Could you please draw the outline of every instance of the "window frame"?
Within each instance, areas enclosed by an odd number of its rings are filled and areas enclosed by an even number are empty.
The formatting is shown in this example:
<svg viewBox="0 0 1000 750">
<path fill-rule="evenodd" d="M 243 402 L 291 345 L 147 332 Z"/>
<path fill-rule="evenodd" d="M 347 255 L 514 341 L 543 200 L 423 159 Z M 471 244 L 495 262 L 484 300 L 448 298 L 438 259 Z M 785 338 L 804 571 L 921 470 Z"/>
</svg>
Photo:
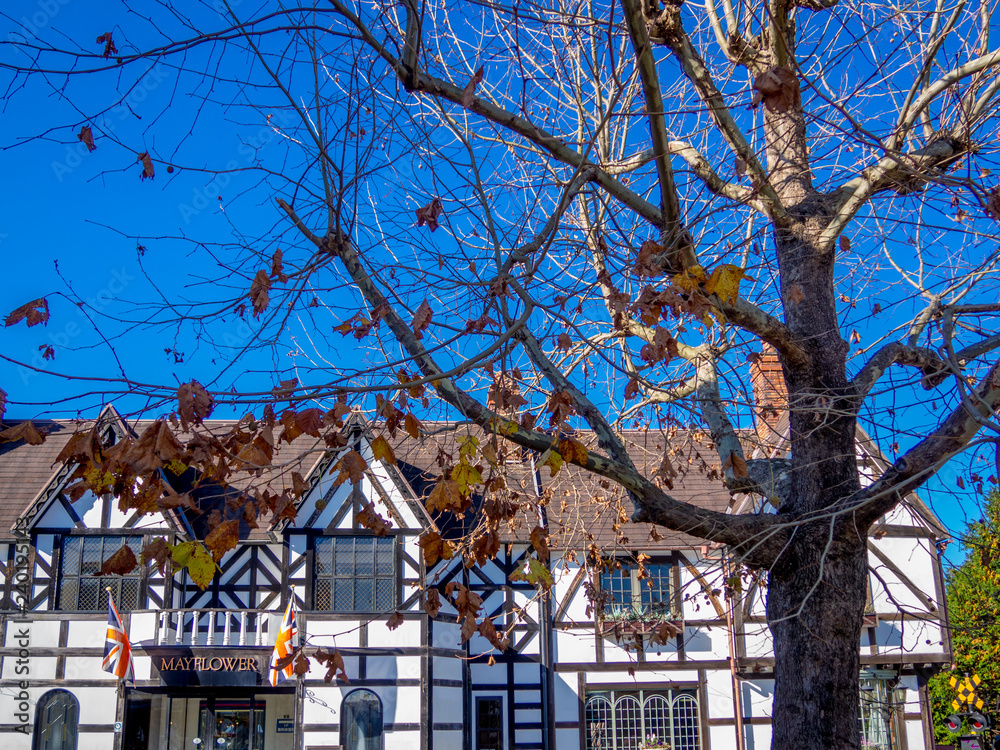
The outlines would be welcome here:
<svg viewBox="0 0 1000 750">
<path fill-rule="evenodd" d="M 402 545 L 397 535 L 391 533 L 381 537 L 374 534 L 362 534 L 346 530 L 342 533 L 330 532 L 319 534 L 312 534 L 307 537 L 309 611 L 339 616 L 352 615 L 389 615 L 400 606 L 400 587 L 402 579 L 401 568 L 402 564 L 401 549 Z M 370 608 L 358 608 L 356 604 L 350 609 L 334 609 L 335 580 L 356 580 L 358 576 L 356 558 L 354 564 L 354 572 L 350 575 L 336 575 L 336 557 L 333 558 L 330 572 L 321 575 L 317 570 L 320 564 L 318 547 L 325 539 L 330 541 L 336 555 L 336 544 L 338 539 L 373 539 L 372 556 L 372 574 L 364 577 L 373 580 L 372 595 L 372 604 Z M 391 606 L 384 610 L 375 610 L 375 600 L 377 596 L 377 580 L 386 580 L 390 576 L 377 574 L 379 543 L 392 544 Z M 320 608 L 318 604 L 318 583 L 322 580 L 330 581 L 330 607 Z"/>
<path fill-rule="evenodd" d="M 507 742 L 505 700 L 505 696 L 501 694 L 487 694 L 483 695 L 476 695 L 474 701 L 475 711 L 473 731 L 474 733 L 473 750 L 484 750 L 480 740 L 480 731 L 483 731 L 480 723 L 481 715 L 481 707 L 483 703 L 496 701 L 499 705 L 499 711 L 500 721 L 499 732 L 500 746 L 501 750 L 506 750 L 507 746 Z"/>
<path fill-rule="evenodd" d="M 617 557 L 616 561 L 622 566 L 613 570 L 605 570 L 597 574 L 597 586 L 602 593 L 617 593 L 605 584 L 605 576 L 622 576 L 623 568 L 627 568 L 630 581 L 629 602 L 607 601 L 601 613 L 605 618 L 613 614 L 613 608 L 618 607 L 622 608 L 626 614 L 638 607 L 644 612 L 657 616 L 665 615 L 672 620 L 681 620 L 682 610 L 678 595 L 678 561 L 674 555 L 667 556 L 653 556 L 645 564 L 647 571 L 654 567 L 667 568 L 659 578 L 666 581 L 666 589 L 658 588 L 662 602 L 656 603 L 642 604 L 643 593 L 654 591 L 648 584 L 649 577 L 639 580 L 638 575 L 638 564 L 634 559 Z"/>
<path fill-rule="evenodd" d="M 78 698 L 69 690 L 62 688 L 57 688 L 46 692 L 40 697 L 36 705 L 33 737 L 31 746 L 33 750 L 75 750 L 79 746 L 80 704 Z M 61 698 L 68 697 L 69 701 L 69 706 L 76 710 L 72 730 L 72 743 L 68 746 L 64 741 L 58 749 L 49 743 L 49 738 L 42 736 L 42 714 L 49 709 L 49 704 L 57 697 Z M 46 722 L 46 726 L 50 726 L 50 722 Z"/>
<path fill-rule="evenodd" d="M 630 730 L 629 735 L 637 733 L 640 744 L 652 732 L 647 725 L 647 705 L 657 697 L 666 704 L 666 721 L 669 727 L 671 747 L 685 750 L 700 750 L 705 744 L 702 707 L 698 687 L 663 688 L 655 686 L 628 687 L 618 688 L 611 686 L 592 685 L 586 690 L 582 708 L 581 747 L 587 750 L 632 750 L 635 737 L 623 737 L 621 742 L 616 744 L 618 738 L 619 705 L 626 701 L 634 701 L 638 706 L 639 726 Z M 693 702 L 695 713 L 693 731 L 695 743 L 692 749 L 690 743 L 679 742 L 675 724 L 675 713 L 680 702 Z M 607 702 L 607 710 L 611 720 L 610 734 L 597 743 L 595 735 L 591 732 L 588 713 L 591 705 L 599 701 Z"/>
<path fill-rule="evenodd" d="M 366 693 L 374 697 L 378 707 L 379 730 L 376 750 L 383 750 L 385 741 L 385 725 L 384 704 L 379 694 L 368 688 L 358 688 L 347 693 L 342 700 L 340 706 L 340 727 L 339 740 L 340 746 L 346 750 L 353 750 L 347 743 L 349 729 L 346 710 L 348 702 L 352 697 L 362 693 Z M 366 745 L 370 745 L 371 737 L 369 739 Z M 369 746 L 363 750 L 372 750 Z"/>
<path fill-rule="evenodd" d="M 859 729 L 862 739 L 868 742 L 870 747 L 876 747 L 880 750 L 898 750 L 904 745 L 900 737 L 906 730 L 901 716 L 905 701 L 905 691 L 898 687 L 898 675 L 892 670 L 862 670 L 859 681 Z"/>
<path fill-rule="evenodd" d="M 147 542 L 146 533 L 131 533 L 126 529 L 119 530 L 105 530 L 55 535 L 53 542 L 53 554 L 58 558 L 53 560 L 54 591 L 51 600 L 55 611 L 85 613 L 106 612 L 106 601 L 101 605 L 101 593 L 105 584 L 114 586 L 115 606 L 121 614 L 146 609 L 147 599 L 148 567 L 140 564 L 132 573 L 124 575 L 102 576 L 98 579 L 98 606 L 93 609 L 80 609 L 80 579 L 96 577 L 83 573 L 83 547 L 89 539 L 118 539 L 124 544 L 126 540 L 138 539 L 139 550 Z M 64 572 L 67 559 L 66 552 L 66 544 L 75 539 L 81 540 L 81 547 L 77 555 L 79 566 L 78 572 L 68 575 Z M 121 599 L 122 583 L 126 579 L 138 581 L 135 607 L 123 606 Z M 68 577 L 78 581 L 73 608 L 65 606 L 63 600 L 63 582 Z M 105 561 L 110 555 L 105 556 L 103 542 L 101 560 Z"/>
</svg>

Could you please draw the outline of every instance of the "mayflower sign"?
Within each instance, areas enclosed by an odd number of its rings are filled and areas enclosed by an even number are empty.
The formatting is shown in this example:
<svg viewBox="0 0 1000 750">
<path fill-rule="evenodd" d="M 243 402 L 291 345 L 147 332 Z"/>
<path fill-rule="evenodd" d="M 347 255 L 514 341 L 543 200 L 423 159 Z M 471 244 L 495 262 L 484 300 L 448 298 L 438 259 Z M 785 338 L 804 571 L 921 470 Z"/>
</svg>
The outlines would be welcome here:
<svg viewBox="0 0 1000 750">
<path fill-rule="evenodd" d="M 165 647 L 146 647 L 145 651 L 152 656 L 153 666 L 165 686 L 254 686 L 262 684 L 263 666 L 266 662 L 267 650 L 243 648 L 224 650 L 195 647 Z"/>
</svg>

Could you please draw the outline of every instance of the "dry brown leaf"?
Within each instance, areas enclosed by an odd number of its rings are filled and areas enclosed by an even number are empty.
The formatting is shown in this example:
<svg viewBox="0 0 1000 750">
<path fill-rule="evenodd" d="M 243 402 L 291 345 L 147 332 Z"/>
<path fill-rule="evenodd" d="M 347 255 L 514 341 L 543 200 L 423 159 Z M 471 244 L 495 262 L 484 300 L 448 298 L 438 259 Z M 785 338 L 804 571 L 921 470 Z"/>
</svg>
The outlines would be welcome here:
<svg viewBox="0 0 1000 750">
<path fill-rule="evenodd" d="M 415 335 L 418 339 L 422 338 L 423 331 L 427 329 L 433 317 L 433 313 L 426 299 L 425 299 L 418 308 L 412 320 L 412 327 Z"/>
<path fill-rule="evenodd" d="M 160 419 L 152 423 L 132 445 L 122 458 L 123 462 L 129 465 L 135 474 L 142 475 L 161 468 L 170 462 L 181 458 L 184 452 L 183 447 L 176 439 L 171 432 L 168 424 L 164 420 Z"/>
<path fill-rule="evenodd" d="M 475 94 L 476 86 L 483 80 L 484 68 L 480 67 L 471 78 L 463 90 L 462 99 L 462 106 L 467 109 L 471 108 L 475 98 Z"/>
<path fill-rule="evenodd" d="M 262 269 L 257 272 L 252 283 L 248 295 L 251 301 L 255 318 L 265 311 L 269 303 L 269 290 L 271 283 L 267 273 Z"/>
<path fill-rule="evenodd" d="M 799 84 L 795 74 L 790 68 L 779 66 L 770 69 L 754 80 L 753 86 L 755 93 L 751 104 L 755 106 L 762 101 L 768 110 L 774 112 L 786 112 L 798 103 L 799 95 Z"/>
<path fill-rule="evenodd" d="M 443 206 L 439 198 L 434 198 L 431 203 L 415 210 L 418 227 L 426 225 L 432 231 L 439 227 L 438 218 L 443 213 Z"/>
<path fill-rule="evenodd" d="M 548 562 L 550 555 L 548 544 L 548 533 L 542 526 L 536 526 L 531 531 L 529 537 L 532 545 L 536 552 L 538 559 L 544 562 Z"/>
<path fill-rule="evenodd" d="M 143 169 L 140 175 L 140 180 L 151 179 L 155 176 L 155 172 L 153 164 L 148 152 L 143 152 L 137 156 L 137 161 L 142 163 Z"/>
<path fill-rule="evenodd" d="M 84 143 L 87 147 L 89 153 L 97 149 L 93 138 L 92 130 L 88 125 L 83 125 L 80 132 L 77 136 L 78 140 Z"/>
<path fill-rule="evenodd" d="M 17 324 L 22 320 L 26 321 L 28 327 L 32 327 L 38 324 L 47 324 L 50 316 L 46 298 L 40 298 L 24 304 L 14 310 L 5 317 L 5 327 Z"/>
<path fill-rule="evenodd" d="M 350 682 L 347 676 L 343 658 L 337 650 L 329 652 L 321 648 L 315 654 L 316 660 L 321 664 L 326 664 L 327 672 L 323 680 L 327 683 L 331 683 L 334 679 L 345 682 Z"/>
<path fill-rule="evenodd" d="M 439 591 L 435 588 L 428 588 L 424 594 L 424 609 L 432 619 L 437 616 L 441 607 L 441 603 Z"/>
<path fill-rule="evenodd" d="M 30 420 L 0 431 L 0 443 L 11 442 L 22 440 L 29 445 L 40 445 L 45 441 L 46 433 L 40 430 Z"/>
<path fill-rule="evenodd" d="M 272 257 L 272 262 L 271 277 L 280 282 L 283 283 L 287 282 L 289 277 L 283 271 L 283 254 L 280 249 L 276 249 Z"/>
<path fill-rule="evenodd" d="M 742 456 L 735 452 L 731 452 L 729 456 L 723 464 L 723 471 L 731 468 L 735 478 L 746 478 L 748 475 L 748 468 L 746 462 Z"/>
<path fill-rule="evenodd" d="M 407 413 L 404 422 L 404 429 L 413 439 L 418 439 L 420 435 L 420 421 L 411 413 Z"/>
<path fill-rule="evenodd" d="M 450 478 L 440 477 L 424 503 L 429 512 L 440 512 L 449 511 L 456 514 L 461 512 L 469 506 L 470 502 L 461 492 L 458 482 Z"/>
<path fill-rule="evenodd" d="M 350 480 L 352 484 L 356 484 L 361 481 L 368 467 L 367 463 L 361 455 L 352 449 L 344 455 L 337 464 L 335 468 L 339 469 L 339 473 L 334 483 L 337 487 L 346 481 Z"/>
<path fill-rule="evenodd" d="M 292 471 L 292 493 L 297 497 L 301 497 L 309 491 L 311 485 L 302 476 L 299 472 Z"/>
<path fill-rule="evenodd" d="M 238 545 L 239 539 L 239 521 L 235 519 L 220 523 L 205 537 L 204 542 L 207 549 L 212 553 L 213 559 L 217 562 L 221 561 L 225 553 Z"/>
<path fill-rule="evenodd" d="M 113 41 L 111 32 L 109 31 L 95 38 L 97 43 L 104 43 L 105 46 L 102 55 L 105 58 L 109 58 L 111 55 L 119 53 Z"/>
<path fill-rule="evenodd" d="M 127 544 L 122 544 L 124 545 L 103 563 L 98 575 L 126 575 L 138 566 L 138 561 L 133 551 Z"/>
<path fill-rule="evenodd" d="M 182 429 L 187 432 L 190 424 L 199 424 L 209 417 L 214 407 L 214 399 L 197 380 L 193 380 L 188 383 L 182 384 L 178 389 L 177 395 L 179 407 L 178 412 L 180 417 Z"/>
<path fill-rule="evenodd" d="M 382 537 L 387 535 L 391 528 L 391 522 L 385 519 L 375 511 L 374 504 L 370 502 L 364 506 L 364 508 L 357 513 L 356 518 L 359 525 L 374 532 L 376 536 Z"/>
<path fill-rule="evenodd" d="M 387 620 L 387 626 L 389 630 L 394 630 L 398 628 L 404 621 L 402 614 L 398 612 L 394 612 Z"/>
<path fill-rule="evenodd" d="M 454 553 L 451 545 L 438 534 L 432 531 L 428 531 L 419 538 L 418 545 L 422 548 L 425 564 L 428 569 L 432 568 L 440 559 L 448 560 L 452 558 Z"/>
<path fill-rule="evenodd" d="M 586 466 L 588 457 L 588 452 L 585 446 L 575 439 L 569 438 L 560 441 L 558 447 L 559 452 L 566 462 L 573 463 L 582 466 Z"/>
<path fill-rule="evenodd" d="M 164 538 L 158 537 L 150 540 L 141 550 L 141 559 L 144 564 L 155 565 L 162 576 L 167 572 L 171 557 L 171 550 L 169 545 Z"/>
</svg>

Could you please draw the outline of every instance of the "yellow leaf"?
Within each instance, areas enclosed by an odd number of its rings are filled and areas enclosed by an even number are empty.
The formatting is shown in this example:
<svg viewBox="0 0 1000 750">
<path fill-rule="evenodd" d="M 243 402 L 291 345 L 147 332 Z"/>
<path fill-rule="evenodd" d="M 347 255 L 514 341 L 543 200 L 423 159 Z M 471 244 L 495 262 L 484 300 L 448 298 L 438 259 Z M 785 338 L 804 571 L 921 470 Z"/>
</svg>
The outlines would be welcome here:
<svg viewBox="0 0 1000 750">
<path fill-rule="evenodd" d="M 588 454 L 586 447 L 578 441 L 571 439 L 564 439 L 559 442 L 559 452 L 564 460 L 571 463 L 575 463 L 582 466 L 586 466 Z"/>
<path fill-rule="evenodd" d="M 373 453 L 375 459 L 389 463 L 396 463 L 396 458 L 391 447 L 385 438 L 380 435 L 372 442 L 371 446 Z"/>
<path fill-rule="evenodd" d="M 674 276 L 672 280 L 674 285 L 688 292 L 698 291 L 699 285 L 707 281 L 707 277 L 703 268 L 699 265 L 695 265 L 689 267 L 681 273 Z"/>
<path fill-rule="evenodd" d="M 171 549 L 171 556 L 174 563 L 179 567 L 185 567 L 188 563 L 196 547 L 196 542 L 190 541 L 174 545 Z"/>
<path fill-rule="evenodd" d="M 215 575 L 216 567 L 216 563 L 203 545 L 198 544 L 188 562 L 187 566 L 191 580 L 202 590 L 206 589 L 211 583 Z"/>
<path fill-rule="evenodd" d="M 558 452 L 550 449 L 543 454 L 542 465 L 548 466 L 550 469 L 550 476 L 555 476 L 558 472 L 563 464 L 563 458 Z"/>
<path fill-rule="evenodd" d="M 511 575 L 511 580 L 523 580 L 535 586 L 540 586 L 546 590 L 550 589 L 554 583 L 554 579 L 551 573 L 537 558 L 532 557 L 528 559 L 528 569 L 525 571 L 519 571 Z"/>
<path fill-rule="evenodd" d="M 740 281 L 744 278 L 754 279 L 745 273 L 745 269 L 729 264 L 723 264 L 713 270 L 712 274 L 705 285 L 705 291 L 709 294 L 714 294 L 725 302 L 734 303 L 738 297 Z"/>
<path fill-rule="evenodd" d="M 457 483 L 462 494 L 468 494 L 473 486 L 482 483 L 482 476 L 477 468 L 467 463 L 463 462 L 455 466 L 452 472 L 452 479 Z"/>
<path fill-rule="evenodd" d="M 459 448 L 459 453 L 461 458 L 470 458 L 475 455 L 476 449 L 478 445 L 478 439 L 472 436 L 466 436 L 458 438 Z"/>
</svg>

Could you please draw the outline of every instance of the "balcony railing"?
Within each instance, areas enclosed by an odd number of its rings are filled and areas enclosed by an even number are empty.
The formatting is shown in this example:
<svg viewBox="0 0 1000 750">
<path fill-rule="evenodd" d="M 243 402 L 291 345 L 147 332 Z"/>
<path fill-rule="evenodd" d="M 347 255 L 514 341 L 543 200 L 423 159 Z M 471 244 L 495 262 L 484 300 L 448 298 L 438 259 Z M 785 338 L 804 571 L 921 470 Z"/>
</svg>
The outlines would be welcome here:
<svg viewBox="0 0 1000 750">
<path fill-rule="evenodd" d="M 274 642 L 272 635 L 277 633 L 281 613 L 254 610 L 204 609 L 172 609 L 156 611 L 154 643 L 160 646 L 271 646 Z M 273 617 L 275 621 L 272 629 L 271 621 Z"/>
</svg>

